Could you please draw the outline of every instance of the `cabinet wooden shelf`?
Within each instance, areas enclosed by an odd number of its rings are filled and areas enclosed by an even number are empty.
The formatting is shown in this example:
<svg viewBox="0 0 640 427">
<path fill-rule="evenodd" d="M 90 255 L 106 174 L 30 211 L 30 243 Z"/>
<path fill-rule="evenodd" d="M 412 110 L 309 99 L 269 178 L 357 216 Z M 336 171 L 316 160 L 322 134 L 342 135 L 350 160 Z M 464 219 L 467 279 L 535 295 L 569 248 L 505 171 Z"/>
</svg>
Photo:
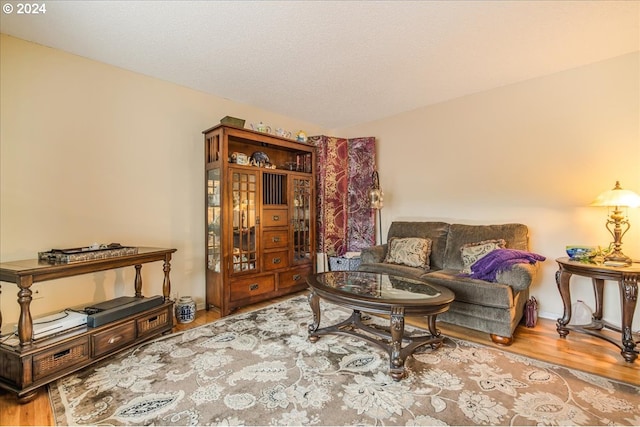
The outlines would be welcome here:
<svg viewBox="0 0 640 427">
<path fill-rule="evenodd" d="M 173 326 L 173 303 L 170 299 L 170 261 L 175 249 L 150 248 L 140 247 L 137 254 L 65 264 L 51 264 L 35 259 L 0 263 L 0 281 L 16 284 L 19 288 L 18 297 L 20 312 L 18 323 L 18 342 L 12 345 L 5 341 L 0 346 L 0 387 L 15 393 L 22 404 L 35 397 L 38 388 L 106 357 L 117 350 L 121 350 L 171 330 Z M 162 288 L 164 301 L 159 305 L 98 327 L 77 327 L 64 332 L 37 340 L 33 340 L 33 322 L 30 311 L 32 296 L 31 285 L 35 283 L 135 265 L 136 272 L 134 284 L 135 296 L 143 299 L 141 269 L 143 263 L 163 261 L 164 280 Z M 2 326 L 2 317 L 0 312 L 0 326 Z"/>
<path fill-rule="evenodd" d="M 315 271 L 315 186 L 316 154 L 313 146 L 263 133 L 222 125 L 204 130 L 205 142 L 205 222 L 207 266 L 206 275 L 206 297 L 207 309 L 214 309 L 226 316 L 239 307 L 304 289 L 306 276 Z M 238 164 L 239 159 L 255 159 L 249 164 Z"/>
</svg>

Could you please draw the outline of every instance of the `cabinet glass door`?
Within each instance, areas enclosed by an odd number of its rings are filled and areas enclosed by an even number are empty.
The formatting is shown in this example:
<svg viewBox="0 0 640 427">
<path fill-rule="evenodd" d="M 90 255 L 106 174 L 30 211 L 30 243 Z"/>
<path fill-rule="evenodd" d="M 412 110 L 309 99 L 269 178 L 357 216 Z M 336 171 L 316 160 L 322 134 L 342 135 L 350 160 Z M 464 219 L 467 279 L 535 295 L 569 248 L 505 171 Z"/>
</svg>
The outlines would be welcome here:
<svg viewBox="0 0 640 427">
<path fill-rule="evenodd" d="M 293 258 L 295 262 L 310 260 L 311 256 L 311 225 L 310 221 L 311 213 L 312 194 L 311 179 L 294 176 L 293 181 L 292 225 L 293 231 Z"/>
<path fill-rule="evenodd" d="M 208 257 L 207 264 L 207 268 L 216 272 L 220 272 L 221 256 L 221 245 L 220 247 L 221 237 L 220 229 L 221 223 L 221 206 L 220 202 L 221 196 L 221 191 L 220 168 L 215 168 L 207 171 L 207 199 L 206 203 L 207 209 L 207 251 Z"/>
<path fill-rule="evenodd" d="M 231 225 L 232 229 L 233 243 L 232 274 L 250 271 L 255 271 L 259 266 L 257 257 L 256 238 L 258 224 L 257 219 L 258 176 L 256 172 L 250 171 L 231 170 L 232 206 Z"/>
</svg>

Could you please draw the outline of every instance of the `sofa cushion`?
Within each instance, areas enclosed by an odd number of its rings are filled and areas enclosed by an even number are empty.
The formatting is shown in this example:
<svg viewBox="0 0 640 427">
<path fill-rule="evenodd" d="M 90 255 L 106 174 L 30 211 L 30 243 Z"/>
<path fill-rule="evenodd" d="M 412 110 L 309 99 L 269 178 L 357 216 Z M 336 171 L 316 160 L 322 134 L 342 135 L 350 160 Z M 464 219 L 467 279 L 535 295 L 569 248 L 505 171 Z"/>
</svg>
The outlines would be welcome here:
<svg viewBox="0 0 640 427">
<path fill-rule="evenodd" d="M 506 248 L 506 243 L 504 239 L 494 239 L 478 242 L 465 244 L 460 248 L 463 264 L 462 273 L 469 274 L 472 272 L 471 267 L 474 263 L 497 248 Z"/>
<path fill-rule="evenodd" d="M 361 264 L 383 263 L 386 255 L 388 245 L 385 242 L 385 244 L 373 246 L 367 248 L 363 248 L 361 252 Z"/>
<path fill-rule="evenodd" d="M 387 253 L 384 263 L 399 264 L 426 269 L 429 269 L 429 258 L 431 251 L 432 239 L 424 238 L 414 238 L 416 237 L 404 238 L 393 237 L 389 240 Z"/>
<path fill-rule="evenodd" d="M 505 239 L 507 248 L 523 250 L 528 250 L 528 229 L 526 225 L 520 224 L 475 225 L 457 224 L 451 224 L 449 228 L 449 232 L 447 237 L 446 246 L 442 268 L 460 271 L 464 268 L 460 249 L 464 244 L 496 239 Z M 432 252 L 435 252 L 435 248 L 432 248 Z"/>
<path fill-rule="evenodd" d="M 441 285 L 453 291 L 455 295 L 455 300 L 468 303 L 492 307 L 509 309 L 513 307 L 513 296 L 514 292 L 510 285 L 498 283 L 493 283 L 461 276 L 459 270 L 441 270 L 424 274 L 421 278 L 435 284 Z"/>
<path fill-rule="evenodd" d="M 411 267 L 405 265 L 381 263 L 370 263 L 372 264 L 361 263 L 358 268 L 358 271 L 387 274 L 390 275 L 395 275 L 408 278 L 419 279 L 425 272 L 425 270 L 421 268 Z"/>
<path fill-rule="evenodd" d="M 432 240 L 430 260 L 430 266 L 431 270 L 443 268 L 446 244 L 449 228 L 449 224 L 444 222 L 399 221 L 394 221 L 390 226 L 387 236 L 389 240 L 393 237 L 413 237 L 428 238 Z"/>
</svg>

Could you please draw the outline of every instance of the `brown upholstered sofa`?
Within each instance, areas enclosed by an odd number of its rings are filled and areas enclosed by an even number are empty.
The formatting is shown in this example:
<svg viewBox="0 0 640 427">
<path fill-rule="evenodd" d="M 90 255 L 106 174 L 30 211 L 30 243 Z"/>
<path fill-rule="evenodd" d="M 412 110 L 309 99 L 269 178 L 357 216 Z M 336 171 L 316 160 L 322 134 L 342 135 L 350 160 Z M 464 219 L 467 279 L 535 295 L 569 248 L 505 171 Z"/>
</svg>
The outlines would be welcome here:
<svg viewBox="0 0 640 427">
<path fill-rule="evenodd" d="M 463 274 L 464 263 L 461 248 L 481 242 L 504 239 L 507 248 L 528 251 L 528 227 L 522 224 L 480 225 L 451 224 L 443 222 L 392 222 L 387 237 L 389 243 L 395 238 L 419 237 L 431 240 L 430 254 L 427 268 L 384 262 L 389 248 L 388 243 L 368 248 L 362 251 L 359 270 L 422 278 L 451 289 L 455 294 L 455 299 L 448 312 L 438 315 L 438 320 L 489 333 L 495 343 L 508 345 L 512 343 L 514 330 L 522 318 L 525 303 L 529 296 L 529 288 L 537 270 L 537 263 L 518 263 L 496 274 L 495 281 L 473 279 Z"/>
</svg>

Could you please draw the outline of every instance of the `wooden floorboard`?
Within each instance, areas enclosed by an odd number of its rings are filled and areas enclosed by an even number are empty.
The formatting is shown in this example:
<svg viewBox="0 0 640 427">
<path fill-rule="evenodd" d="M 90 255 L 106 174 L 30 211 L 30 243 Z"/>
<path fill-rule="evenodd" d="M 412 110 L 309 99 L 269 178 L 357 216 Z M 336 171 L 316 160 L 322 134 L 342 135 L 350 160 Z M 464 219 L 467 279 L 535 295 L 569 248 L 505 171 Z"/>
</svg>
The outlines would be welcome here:
<svg viewBox="0 0 640 427">
<path fill-rule="evenodd" d="M 536 359 L 603 376 L 615 380 L 640 385 L 640 360 L 630 363 L 624 361 L 617 347 L 603 340 L 583 334 L 571 332 L 567 338 L 559 338 L 555 328 L 555 321 L 540 318 L 535 328 L 517 327 L 514 343 L 509 348 L 494 344 L 487 334 L 439 322 L 438 327 L 445 336 L 464 339 Z M 44 387 L 34 400 L 22 405 L 18 404 L 13 394 L 0 390 L 0 426 L 44 426 L 55 425 L 47 391 Z M 174 331 L 185 330 L 211 322 L 219 318 L 218 314 L 212 311 L 199 311 L 193 323 L 176 325 Z M 239 311 L 250 311 L 289 298 L 287 297 L 247 307 Z M 425 327 L 425 323 L 419 318 L 408 318 L 407 324 Z M 612 337 L 619 339 L 619 335 L 612 333 Z"/>
</svg>

